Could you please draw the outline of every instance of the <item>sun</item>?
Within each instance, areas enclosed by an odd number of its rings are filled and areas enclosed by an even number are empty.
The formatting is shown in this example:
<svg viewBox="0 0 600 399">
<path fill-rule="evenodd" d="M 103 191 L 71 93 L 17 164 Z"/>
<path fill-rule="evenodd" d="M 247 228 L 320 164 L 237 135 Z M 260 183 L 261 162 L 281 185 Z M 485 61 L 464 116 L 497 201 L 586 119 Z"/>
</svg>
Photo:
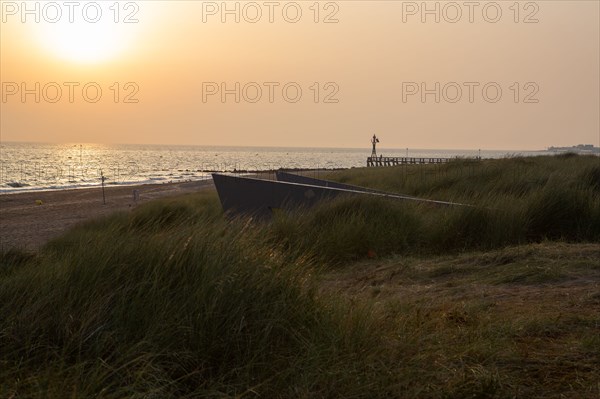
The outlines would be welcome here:
<svg viewBox="0 0 600 399">
<path fill-rule="evenodd" d="M 52 26 L 47 26 L 40 34 L 40 40 L 45 48 L 60 58 L 72 61 L 84 63 L 93 63 L 113 59 L 125 50 L 125 40 L 119 40 L 119 35 L 114 31 L 103 26 L 84 24 L 78 24 L 76 23 L 71 25 L 63 24 Z"/>
<path fill-rule="evenodd" d="M 65 12 L 59 20 L 52 21 L 58 17 L 56 13 L 44 19 L 44 14 L 40 23 L 36 25 L 36 35 L 38 41 L 46 51 L 61 59 L 78 63 L 98 63 L 113 60 L 130 50 L 140 26 L 136 19 L 131 16 L 131 12 L 118 14 L 115 8 L 102 7 L 99 12 L 86 10 L 87 14 L 77 10 L 70 15 Z M 106 2 L 97 2 L 103 5 L 120 3 Z M 125 17 L 130 17 L 129 21 L 125 22 Z"/>
</svg>

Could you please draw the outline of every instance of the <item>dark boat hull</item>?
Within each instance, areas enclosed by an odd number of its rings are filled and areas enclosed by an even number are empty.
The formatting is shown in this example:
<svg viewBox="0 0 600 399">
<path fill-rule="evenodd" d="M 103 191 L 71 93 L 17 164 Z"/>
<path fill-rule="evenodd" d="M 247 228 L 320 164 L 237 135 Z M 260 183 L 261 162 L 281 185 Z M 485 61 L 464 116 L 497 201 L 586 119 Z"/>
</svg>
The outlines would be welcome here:
<svg viewBox="0 0 600 399">
<path fill-rule="evenodd" d="M 275 181 L 244 177 L 217 174 L 213 174 L 213 180 L 219 196 L 224 211 L 231 214 L 247 214 L 263 218 L 271 217 L 273 211 L 280 209 L 309 208 L 324 200 L 332 199 L 345 195 L 363 195 L 400 200 L 414 201 L 435 206 L 462 205 L 453 203 L 420 199 L 412 197 L 346 189 L 288 182 Z"/>
<path fill-rule="evenodd" d="M 344 190 L 329 189 L 324 187 L 242 177 L 238 177 L 218 174 L 213 174 L 213 179 L 223 208 L 226 212 L 233 213 L 251 214 L 260 217 L 267 217 L 271 215 L 273 210 L 303 207 L 308 208 L 325 199 L 332 199 L 346 193 Z"/>
</svg>

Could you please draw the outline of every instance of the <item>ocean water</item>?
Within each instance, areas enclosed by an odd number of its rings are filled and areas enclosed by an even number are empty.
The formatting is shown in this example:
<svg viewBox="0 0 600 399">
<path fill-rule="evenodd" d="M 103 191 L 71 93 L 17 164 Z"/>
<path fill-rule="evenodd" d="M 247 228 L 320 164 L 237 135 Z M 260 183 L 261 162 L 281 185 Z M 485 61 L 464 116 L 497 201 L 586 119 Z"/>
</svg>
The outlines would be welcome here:
<svg viewBox="0 0 600 399">
<path fill-rule="evenodd" d="M 99 186 L 103 175 L 107 185 L 126 185 L 176 182 L 209 179 L 212 171 L 228 172 L 274 170 L 281 168 L 324 169 L 363 167 L 371 151 L 369 147 L 358 149 L 324 148 L 228 147 L 132 145 L 60 144 L 23 143 L 1 142 L 0 147 L 0 194 L 5 194 L 37 190 L 58 190 Z M 497 158 L 520 155 L 527 156 L 549 153 L 545 151 L 501 151 L 408 149 L 408 157 L 468 157 Z M 390 149 L 382 148 L 377 151 L 385 156 L 407 156 L 407 149 Z"/>
</svg>

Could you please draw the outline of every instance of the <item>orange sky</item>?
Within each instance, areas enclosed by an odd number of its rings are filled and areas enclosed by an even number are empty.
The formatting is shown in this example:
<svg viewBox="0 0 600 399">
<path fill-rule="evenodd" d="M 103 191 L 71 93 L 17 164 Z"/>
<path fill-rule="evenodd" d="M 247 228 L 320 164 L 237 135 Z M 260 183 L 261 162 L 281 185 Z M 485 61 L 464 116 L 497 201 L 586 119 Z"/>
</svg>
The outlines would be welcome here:
<svg viewBox="0 0 600 399">
<path fill-rule="evenodd" d="M 235 22 L 236 15 L 223 13 L 222 2 L 182 1 L 120 1 L 81 2 L 71 11 L 62 2 L 28 1 L 25 11 L 21 2 L 1 1 L 1 141 L 20 141 L 223 145 L 364 147 L 373 133 L 378 133 L 386 147 L 470 149 L 542 149 L 551 145 L 600 144 L 599 20 L 600 10 L 598 1 L 554 1 L 520 2 L 517 8 L 512 1 L 480 2 L 471 10 L 460 2 L 427 2 L 430 11 L 437 7 L 440 15 L 422 13 L 421 2 L 361 1 L 319 2 L 318 15 L 312 1 L 282 2 L 226 2 L 229 10 L 239 9 L 239 23 Z M 232 91 L 223 102 L 220 93 L 222 83 Z M 293 103 L 298 87 L 303 96 Z M 422 98 L 423 84 L 431 93 Z M 103 92 L 94 103 L 97 87 Z M 498 87 L 503 95 L 494 102 Z M 58 87 L 63 95 L 57 101 Z"/>
</svg>

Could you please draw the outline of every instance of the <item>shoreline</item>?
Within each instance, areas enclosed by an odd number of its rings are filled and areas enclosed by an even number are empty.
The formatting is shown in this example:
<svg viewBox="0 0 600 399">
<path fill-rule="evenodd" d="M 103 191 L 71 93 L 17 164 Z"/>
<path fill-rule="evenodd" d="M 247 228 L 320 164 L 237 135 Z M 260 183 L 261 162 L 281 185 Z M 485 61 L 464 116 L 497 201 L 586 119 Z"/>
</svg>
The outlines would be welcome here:
<svg viewBox="0 0 600 399">
<path fill-rule="evenodd" d="M 156 199 L 176 196 L 195 192 L 213 187 L 212 179 L 172 183 L 148 184 L 105 187 L 106 205 L 103 204 L 102 187 L 91 187 L 42 191 L 31 191 L 16 193 L 8 193 L 0 195 L 0 250 L 5 251 L 14 248 L 26 250 L 37 250 L 50 240 L 59 236 L 72 227 L 80 223 L 116 212 L 133 209 L 139 205 Z M 133 193 L 134 189 L 138 191 L 139 199 L 134 202 Z"/>
<path fill-rule="evenodd" d="M 188 180 L 154 182 L 150 181 L 119 183 L 105 183 L 105 189 L 120 188 L 134 188 L 140 186 L 158 186 L 174 184 L 184 184 L 189 183 L 212 182 L 212 173 L 229 174 L 240 176 L 261 176 L 262 178 L 274 175 L 277 170 L 295 173 L 326 172 L 337 171 L 355 168 L 335 167 L 330 168 L 286 168 L 262 170 L 241 170 L 227 171 L 209 170 L 201 171 L 208 176 L 186 179 Z M 32 194 L 39 193 L 95 189 L 102 189 L 101 182 L 93 185 L 81 186 L 56 187 L 52 188 L 44 187 L 30 188 L 20 187 L 15 187 L 11 189 L 0 190 L 0 197 L 7 195 Z M 23 188 L 23 190 L 18 189 Z"/>
</svg>

